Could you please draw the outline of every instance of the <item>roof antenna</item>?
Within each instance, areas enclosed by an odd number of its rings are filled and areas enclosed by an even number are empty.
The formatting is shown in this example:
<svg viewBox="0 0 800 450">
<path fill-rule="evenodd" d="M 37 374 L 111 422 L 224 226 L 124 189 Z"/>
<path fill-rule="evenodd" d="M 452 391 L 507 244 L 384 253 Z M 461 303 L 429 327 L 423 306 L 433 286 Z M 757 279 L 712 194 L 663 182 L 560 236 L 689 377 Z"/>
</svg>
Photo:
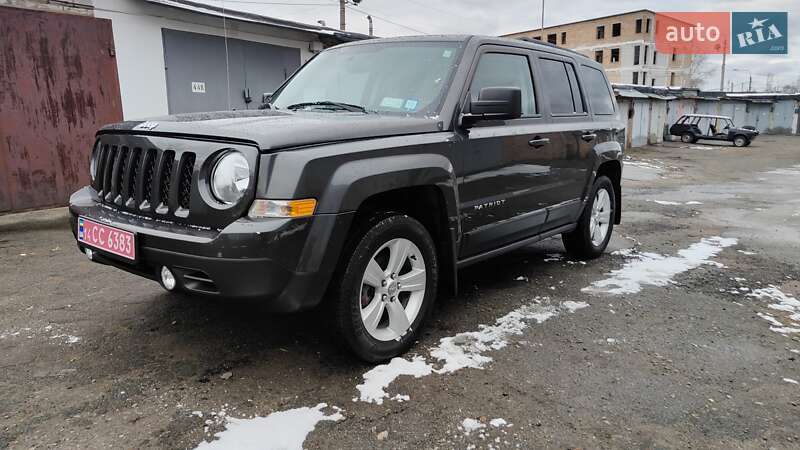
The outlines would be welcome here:
<svg viewBox="0 0 800 450">
<path fill-rule="evenodd" d="M 226 92 L 227 104 L 227 111 L 231 111 L 230 86 L 229 57 L 228 46 L 228 40 L 226 18 L 225 1 L 221 0 L 222 14 L 223 25 L 224 39 L 225 53 L 226 73 L 226 84 L 227 88 Z"/>
</svg>

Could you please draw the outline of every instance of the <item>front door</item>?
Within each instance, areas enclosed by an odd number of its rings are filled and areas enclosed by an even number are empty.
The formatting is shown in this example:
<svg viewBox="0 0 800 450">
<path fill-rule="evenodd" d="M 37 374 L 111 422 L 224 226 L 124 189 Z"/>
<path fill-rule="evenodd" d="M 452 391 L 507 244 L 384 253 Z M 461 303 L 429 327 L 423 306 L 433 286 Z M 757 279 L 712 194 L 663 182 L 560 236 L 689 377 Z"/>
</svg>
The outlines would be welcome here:
<svg viewBox="0 0 800 450">
<path fill-rule="evenodd" d="M 546 205 L 538 193 L 545 188 L 550 171 L 549 138 L 542 128 L 544 122 L 537 105 L 529 55 L 526 50 L 504 47 L 484 46 L 479 53 L 477 62 L 474 66 L 469 91 L 471 99 L 477 99 L 481 89 L 487 87 L 519 87 L 522 91 L 522 117 L 514 120 L 479 122 L 469 130 L 460 152 L 459 190 L 463 237 L 459 257 L 469 257 L 535 235 L 546 218 Z"/>
</svg>

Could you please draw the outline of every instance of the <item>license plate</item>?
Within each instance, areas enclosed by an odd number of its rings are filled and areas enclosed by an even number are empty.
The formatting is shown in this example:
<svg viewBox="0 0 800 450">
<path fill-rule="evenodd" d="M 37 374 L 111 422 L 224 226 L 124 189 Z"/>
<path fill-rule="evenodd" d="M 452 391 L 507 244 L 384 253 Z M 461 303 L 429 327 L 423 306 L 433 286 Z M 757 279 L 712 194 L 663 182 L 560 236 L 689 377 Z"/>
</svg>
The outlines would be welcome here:
<svg viewBox="0 0 800 450">
<path fill-rule="evenodd" d="M 98 223 L 83 217 L 78 217 L 78 241 L 90 246 L 130 260 L 136 260 L 136 254 L 135 235 L 133 233 Z"/>
</svg>

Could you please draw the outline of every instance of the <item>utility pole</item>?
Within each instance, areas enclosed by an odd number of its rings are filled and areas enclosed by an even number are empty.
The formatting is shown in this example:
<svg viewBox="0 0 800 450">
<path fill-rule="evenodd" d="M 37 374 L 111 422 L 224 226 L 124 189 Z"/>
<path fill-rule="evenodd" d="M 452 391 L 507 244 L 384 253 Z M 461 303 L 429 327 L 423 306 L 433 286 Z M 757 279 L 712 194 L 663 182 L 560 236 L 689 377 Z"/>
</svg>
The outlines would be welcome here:
<svg viewBox="0 0 800 450">
<path fill-rule="evenodd" d="M 545 7 L 545 0 L 542 0 L 541 23 L 541 31 L 543 32 L 544 27 Z M 545 40 L 543 35 L 543 40 Z"/>
<path fill-rule="evenodd" d="M 373 20 L 371 16 L 372 15 L 367 15 L 367 19 L 369 23 L 369 36 L 374 36 L 373 29 Z"/>
<path fill-rule="evenodd" d="M 346 10 L 346 0 L 339 0 L 340 8 L 340 30 L 345 32 L 346 28 L 345 14 Z"/>
<path fill-rule="evenodd" d="M 723 53 L 722 65 L 721 70 L 720 91 L 724 91 L 725 74 L 726 68 L 726 53 Z M 723 48 L 725 47 L 724 45 Z"/>
</svg>

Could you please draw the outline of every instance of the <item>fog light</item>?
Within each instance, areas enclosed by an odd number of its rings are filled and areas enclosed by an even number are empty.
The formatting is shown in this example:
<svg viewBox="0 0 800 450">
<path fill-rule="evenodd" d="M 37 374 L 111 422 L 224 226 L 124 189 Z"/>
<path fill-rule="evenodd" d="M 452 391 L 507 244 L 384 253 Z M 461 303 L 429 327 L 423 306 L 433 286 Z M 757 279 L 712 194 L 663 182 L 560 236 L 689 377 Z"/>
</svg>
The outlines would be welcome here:
<svg viewBox="0 0 800 450">
<path fill-rule="evenodd" d="M 170 291 L 174 289 L 176 285 L 176 280 L 174 274 L 164 265 L 161 270 L 161 280 L 163 285 L 166 289 Z"/>
<path fill-rule="evenodd" d="M 87 247 L 84 250 L 84 251 L 86 255 L 89 260 L 93 260 L 94 256 L 94 254 L 93 250 Z"/>
</svg>

